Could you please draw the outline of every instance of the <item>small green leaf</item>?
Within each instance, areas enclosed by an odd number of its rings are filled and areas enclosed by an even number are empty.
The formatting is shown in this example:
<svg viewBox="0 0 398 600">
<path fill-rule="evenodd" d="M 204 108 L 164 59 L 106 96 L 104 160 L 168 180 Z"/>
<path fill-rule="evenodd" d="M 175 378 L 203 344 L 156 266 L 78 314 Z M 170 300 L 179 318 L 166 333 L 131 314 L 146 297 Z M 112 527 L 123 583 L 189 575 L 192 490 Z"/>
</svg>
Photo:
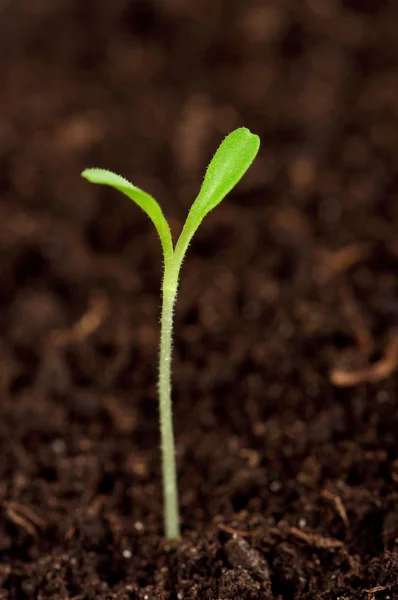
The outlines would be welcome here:
<svg viewBox="0 0 398 600">
<path fill-rule="evenodd" d="M 156 228 L 161 241 L 164 254 L 165 262 L 168 262 L 173 257 L 173 246 L 170 229 L 161 209 L 159 205 L 155 199 L 147 193 L 132 184 L 123 177 L 105 169 L 97 168 L 92 168 L 83 170 L 81 176 L 92 183 L 106 185 L 115 189 L 126 195 L 144 211 L 152 221 Z"/>
<path fill-rule="evenodd" d="M 208 167 L 199 193 L 190 210 L 175 250 L 178 260 L 181 262 L 191 239 L 204 217 L 222 201 L 244 175 L 258 153 L 260 141 L 258 136 L 250 132 L 247 128 L 241 127 L 229 134 L 220 145 Z"/>
</svg>

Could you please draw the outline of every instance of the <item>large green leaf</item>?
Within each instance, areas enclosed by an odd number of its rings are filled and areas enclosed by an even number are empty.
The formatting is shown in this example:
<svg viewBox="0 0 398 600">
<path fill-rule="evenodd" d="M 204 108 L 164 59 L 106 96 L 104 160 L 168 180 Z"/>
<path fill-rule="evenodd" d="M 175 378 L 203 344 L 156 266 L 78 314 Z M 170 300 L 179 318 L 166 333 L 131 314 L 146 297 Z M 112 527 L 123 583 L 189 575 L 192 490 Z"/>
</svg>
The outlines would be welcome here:
<svg viewBox="0 0 398 600">
<path fill-rule="evenodd" d="M 239 181 L 245 173 L 258 153 L 260 141 L 258 136 L 250 132 L 247 128 L 241 127 L 229 134 L 220 145 L 208 167 L 199 193 L 189 212 L 187 219 L 176 246 L 176 254 L 178 261 L 182 261 L 184 255 L 191 239 L 204 217 L 221 202 Z"/>
</svg>

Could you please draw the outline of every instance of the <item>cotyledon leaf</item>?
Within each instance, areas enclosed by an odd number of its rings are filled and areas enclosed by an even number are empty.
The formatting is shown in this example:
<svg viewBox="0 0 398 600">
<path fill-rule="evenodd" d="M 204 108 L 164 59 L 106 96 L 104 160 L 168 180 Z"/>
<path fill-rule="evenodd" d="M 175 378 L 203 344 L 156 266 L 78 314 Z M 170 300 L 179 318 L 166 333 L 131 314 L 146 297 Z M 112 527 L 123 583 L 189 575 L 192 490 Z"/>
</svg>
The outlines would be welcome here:
<svg viewBox="0 0 398 600">
<path fill-rule="evenodd" d="M 100 168 L 90 168 L 84 170 L 81 175 L 91 183 L 99 184 L 109 186 L 123 193 L 139 206 L 148 216 L 156 227 L 162 245 L 165 261 L 166 263 L 173 258 L 173 246 L 170 229 L 161 209 L 157 201 L 150 195 L 144 191 L 130 183 L 127 179 L 108 170 Z"/>
<path fill-rule="evenodd" d="M 244 175 L 258 153 L 260 142 L 259 136 L 252 134 L 245 126 L 235 130 L 226 137 L 219 147 L 208 167 L 199 193 L 191 208 L 179 239 L 177 243 L 175 252 L 178 260 L 182 260 L 191 239 L 204 217 L 222 201 Z"/>
</svg>

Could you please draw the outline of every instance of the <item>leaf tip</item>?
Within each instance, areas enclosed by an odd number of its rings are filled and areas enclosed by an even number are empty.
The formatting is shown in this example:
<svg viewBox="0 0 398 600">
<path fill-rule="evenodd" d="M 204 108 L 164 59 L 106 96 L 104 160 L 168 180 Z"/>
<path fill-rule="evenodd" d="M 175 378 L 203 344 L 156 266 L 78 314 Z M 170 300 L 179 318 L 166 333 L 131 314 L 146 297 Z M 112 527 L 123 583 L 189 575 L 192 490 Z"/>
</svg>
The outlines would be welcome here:
<svg viewBox="0 0 398 600">
<path fill-rule="evenodd" d="M 82 171 L 81 176 L 87 180 L 92 183 L 107 185 L 117 188 L 118 186 L 122 186 L 133 187 L 129 181 L 123 177 L 113 172 L 106 169 L 100 168 L 89 168 Z"/>
<path fill-rule="evenodd" d="M 242 127 L 244 126 L 238 128 L 234 131 L 231 133 L 242 140 L 244 139 L 248 141 L 250 140 L 257 148 L 258 149 L 260 145 L 260 139 L 259 135 L 253 133 L 246 127 Z"/>
<path fill-rule="evenodd" d="M 81 173 L 81 177 L 89 181 L 90 182 L 94 182 L 96 178 L 96 173 L 100 170 L 96 168 L 85 168 Z"/>
</svg>

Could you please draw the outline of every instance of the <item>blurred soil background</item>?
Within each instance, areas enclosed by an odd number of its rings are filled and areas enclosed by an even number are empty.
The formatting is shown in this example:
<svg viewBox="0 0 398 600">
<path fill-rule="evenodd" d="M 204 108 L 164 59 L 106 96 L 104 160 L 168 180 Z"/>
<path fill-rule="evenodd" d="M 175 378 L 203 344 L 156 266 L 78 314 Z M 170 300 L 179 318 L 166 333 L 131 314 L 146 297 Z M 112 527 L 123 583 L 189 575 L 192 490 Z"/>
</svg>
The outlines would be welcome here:
<svg viewBox="0 0 398 600">
<path fill-rule="evenodd" d="M 398 4 L 391 0 L 111 0 L 0 0 L 0 600 L 268 600 L 392 600 L 398 597 L 398 454 L 397 372 L 398 354 Z M 262 136 L 261 154 L 240 185 L 202 225 L 185 261 L 176 313 L 174 372 L 174 397 L 183 538 L 176 546 L 163 540 L 156 390 L 161 252 L 152 224 L 128 200 L 109 190 L 88 185 L 78 174 L 88 165 L 113 169 L 156 196 L 178 235 L 207 164 L 224 135 L 242 124 Z"/>
</svg>

